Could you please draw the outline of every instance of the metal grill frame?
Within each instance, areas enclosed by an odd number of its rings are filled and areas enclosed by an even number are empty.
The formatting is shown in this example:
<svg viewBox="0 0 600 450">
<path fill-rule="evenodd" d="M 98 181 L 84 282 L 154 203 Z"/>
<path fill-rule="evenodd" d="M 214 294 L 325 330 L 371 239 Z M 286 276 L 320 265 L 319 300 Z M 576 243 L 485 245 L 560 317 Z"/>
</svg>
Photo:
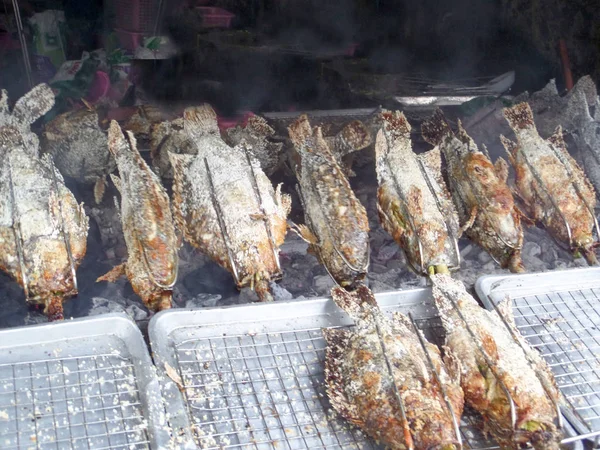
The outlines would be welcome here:
<svg viewBox="0 0 600 450">
<path fill-rule="evenodd" d="M 477 294 L 486 308 L 491 309 L 509 295 L 518 329 L 532 347 L 538 350 L 547 361 L 567 402 L 562 408 L 563 414 L 574 428 L 576 434 L 572 439 L 589 439 L 595 447 L 600 447 L 600 305 L 600 268 L 585 268 L 524 275 L 485 276 L 478 279 L 475 286 Z"/>
<path fill-rule="evenodd" d="M 329 299 L 311 300 L 162 312 L 153 317 L 149 327 L 149 334 L 155 360 L 166 398 L 172 426 L 186 435 L 186 444 L 195 448 L 253 449 L 344 448 L 381 449 L 354 427 L 350 426 L 329 407 L 322 376 L 325 344 L 321 332 L 322 327 L 350 326 L 353 322 Z M 431 288 L 422 288 L 375 295 L 385 313 L 396 311 L 411 313 L 430 341 L 441 343 L 443 329 L 431 300 Z M 465 449 L 489 450 L 499 448 L 485 439 L 474 426 L 479 419 L 476 415 L 466 412 L 461 420 L 461 432 Z M 226 429 L 229 423 L 241 423 L 241 430 Z M 193 442 L 192 428 L 197 436 L 204 435 L 204 441 Z M 579 443 L 570 448 L 580 449 Z"/>
<path fill-rule="evenodd" d="M 133 321 L 124 314 L 108 314 L 102 316 L 9 329 L 0 331 L 0 447 L 13 450 L 22 448 L 46 450 L 67 448 L 125 449 L 162 448 L 169 440 L 157 376 L 141 333 Z"/>
</svg>

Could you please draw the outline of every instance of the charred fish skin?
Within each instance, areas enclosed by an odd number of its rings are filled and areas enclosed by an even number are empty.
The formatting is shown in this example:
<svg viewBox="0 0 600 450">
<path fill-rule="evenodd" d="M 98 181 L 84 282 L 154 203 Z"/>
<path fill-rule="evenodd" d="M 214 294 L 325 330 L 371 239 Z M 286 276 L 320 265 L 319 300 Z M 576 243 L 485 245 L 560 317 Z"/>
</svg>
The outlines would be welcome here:
<svg viewBox="0 0 600 450">
<path fill-rule="evenodd" d="M 352 190 L 346 176 L 325 142 L 320 128 L 312 129 L 306 115 L 303 115 L 287 128 L 300 161 L 296 166 L 296 174 L 299 184 L 299 191 L 303 204 L 306 226 L 301 227 L 301 234 L 308 242 L 335 281 L 343 287 L 351 288 L 365 278 L 369 263 L 369 226 L 366 211 Z"/>
<path fill-rule="evenodd" d="M 200 107 L 188 108 L 184 113 L 184 129 L 196 147 L 196 155 L 169 154 L 174 171 L 173 200 L 175 220 L 185 239 L 235 276 L 238 288 L 249 287 L 255 289 L 261 300 L 272 300 L 268 284 L 281 276 L 278 261 L 279 248 L 283 243 L 287 230 L 287 219 L 291 205 L 290 197 L 281 193 L 281 185 L 274 189 L 270 181 L 262 170 L 258 161 L 242 146 L 230 147 L 221 139 L 215 113 L 208 104 Z M 221 214 L 222 224 L 218 216 L 219 210 Z M 254 186 L 253 175 L 257 179 Z"/>
<path fill-rule="evenodd" d="M 582 252 L 589 264 L 598 265 L 594 249 L 594 241 L 593 237 L 594 219 L 592 211 L 596 204 L 596 195 L 594 189 L 582 170 L 568 152 L 560 125 L 554 135 L 545 141 L 537 131 L 530 106 L 525 102 L 504 110 L 504 115 L 517 138 L 517 144 L 501 136 L 502 141 L 508 152 L 516 174 L 516 185 L 519 195 L 523 200 L 527 213 L 534 220 L 542 224 L 555 239 L 570 246 L 573 252 Z"/>
<path fill-rule="evenodd" d="M 512 449 L 528 443 L 538 450 L 558 449 L 562 435 L 555 422 L 557 412 L 553 401 L 559 403 L 560 395 L 549 367 L 521 336 L 516 342 L 497 313 L 483 309 L 467 291 L 462 283 L 442 274 L 432 276 L 434 301 L 439 312 L 446 335 L 446 353 L 462 363 L 460 379 L 466 402 L 483 416 L 485 431 L 490 432 L 503 448 Z M 461 318 L 452 301 L 456 304 L 469 327 L 492 363 L 500 380 L 508 390 L 516 407 L 516 424 L 513 430 L 509 400 Z M 520 336 L 515 325 L 509 298 L 499 307 L 516 336 Z M 548 397 L 545 387 L 549 390 L 552 398 Z M 530 364 L 527 357 L 535 364 Z"/>
<path fill-rule="evenodd" d="M 150 310 L 157 311 L 171 308 L 172 290 L 177 279 L 178 265 L 178 244 L 168 196 L 158 177 L 148 166 L 138 152 L 135 138 L 131 132 L 124 135 L 117 121 L 112 121 L 108 131 L 109 149 L 115 158 L 119 171 L 119 178 L 112 176 L 113 180 L 121 195 L 121 218 L 128 255 L 126 263 L 116 267 L 97 281 L 114 281 L 125 273 L 135 292 Z"/>
<path fill-rule="evenodd" d="M 441 176 L 440 169 L 441 164 L 439 150 L 433 150 L 419 158 L 413 151 L 410 135 L 411 127 L 402 112 L 381 112 L 382 127 L 377 134 L 375 147 L 378 184 L 378 209 L 380 221 L 383 227 L 405 251 L 412 268 L 419 268 L 418 273 L 426 272 L 429 267 L 437 267 L 444 271 L 457 261 L 457 250 L 450 236 L 457 237 L 459 232 L 458 217 Z M 429 176 L 430 172 L 437 172 L 436 176 Z M 421 243 L 422 255 L 419 247 Z"/>
<path fill-rule="evenodd" d="M 352 292 L 348 292 L 338 286 L 332 290 L 332 296 L 336 304 L 351 316 L 356 325 L 352 330 L 336 329 L 323 329 L 327 344 L 325 368 L 326 390 L 333 408 L 344 418 L 361 429 L 374 439 L 392 449 L 407 449 L 411 446 L 417 450 L 436 449 L 447 450 L 459 448 L 452 414 L 444 400 L 443 393 L 436 381 L 420 342 L 408 318 L 398 313 L 393 319 L 384 316 L 369 289 L 362 285 Z M 458 364 L 447 369 L 436 346 L 426 342 L 427 348 L 446 391 L 457 423 L 462 415 L 464 400 L 457 376 L 459 371 Z M 385 350 L 393 372 L 394 388 L 383 352 L 382 339 L 385 343 Z M 406 414 L 407 423 L 403 421 L 397 391 L 400 395 Z"/>
<path fill-rule="evenodd" d="M 6 272 L 24 288 L 29 302 L 44 305 L 44 312 L 51 321 L 63 319 L 63 300 L 77 294 L 76 281 L 73 273 L 79 267 L 86 253 L 88 225 L 88 220 L 83 208 L 64 184 L 62 177 L 49 157 L 38 158 L 38 140 L 28 126 L 52 108 L 55 96 L 47 85 L 39 85 L 18 101 L 13 111 L 9 110 L 5 93 L 0 102 L 0 269 Z"/>
<path fill-rule="evenodd" d="M 521 254 L 523 235 L 520 215 L 515 205 L 513 196 L 507 184 L 508 171 L 506 162 L 500 158 L 495 167 L 486 155 L 478 150 L 476 145 L 459 123 L 458 134 L 454 135 L 441 110 L 437 109 L 433 116 L 422 124 L 422 132 L 426 141 L 440 148 L 447 165 L 448 183 L 460 221 L 461 229 L 469 238 L 482 247 L 504 268 L 508 268 L 512 272 L 524 272 Z M 483 206 L 480 201 L 486 201 Z"/>
</svg>

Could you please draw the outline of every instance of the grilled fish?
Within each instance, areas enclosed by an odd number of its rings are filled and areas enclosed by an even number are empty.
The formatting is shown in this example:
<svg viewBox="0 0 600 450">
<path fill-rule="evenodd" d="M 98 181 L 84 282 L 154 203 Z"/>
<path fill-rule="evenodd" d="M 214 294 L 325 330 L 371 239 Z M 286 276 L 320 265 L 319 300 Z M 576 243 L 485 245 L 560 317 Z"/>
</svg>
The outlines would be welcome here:
<svg viewBox="0 0 600 450">
<path fill-rule="evenodd" d="M 567 244 L 573 252 L 583 254 L 589 264 L 597 265 L 598 261 L 594 251 L 595 244 L 592 234 L 595 220 L 593 210 L 596 204 L 596 197 L 593 187 L 581 169 L 567 151 L 560 125 L 548 140 L 541 138 L 536 129 L 531 109 L 527 103 L 522 103 L 513 107 L 504 109 L 504 115 L 518 138 L 518 144 L 500 136 L 516 172 L 515 181 L 518 194 L 523 201 L 525 214 L 535 221 L 541 223 L 556 240 Z"/>
<path fill-rule="evenodd" d="M 184 121 L 182 116 L 173 120 L 157 123 L 152 126 L 150 144 L 152 164 L 155 170 L 162 178 L 169 179 L 173 179 L 174 175 L 169 156 L 171 154 L 188 154 L 195 155 L 197 151 L 195 144 L 187 132 L 184 131 Z"/>
<path fill-rule="evenodd" d="M 184 113 L 184 131 L 196 145 L 195 155 L 170 153 L 169 157 L 174 170 L 173 201 L 175 220 L 185 239 L 234 275 L 238 287 L 253 287 L 261 300 L 272 300 L 268 283 L 281 275 L 278 260 L 279 248 L 283 243 L 287 229 L 287 218 L 291 205 L 290 197 L 281 193 L 281 185 L 275 190 L 258 163 L 242 146 L 230 147 L 221 139 L 215 112 L 209 105 L 186 109 Z"/>
<path fill-rule="evenodd" d="M 369 263 L 369 225 L 365 208 L 356 197 L 344 173 L 323 138 L 320 128 L 311 129 L 307 116 L 303 115 L 288 128 L 289 134 L 299 158 L 295 168 L 299 186 L 298 191 L 303 205 L 306 224 L 298 227 L 297 231 L 310 245 L 311 250 L 315 253 L 337 283 L 344 287 L 351 288 L 358 282 L 365 278 Z"/>
<path fill-rule="evenodd" d="M 432 275 L 434 301 L 439 311 L 446 337 L 447 354 L 461 362 L 461 383 L 466 403 L 483 416 L 485 431 L 491 433 L 503 448 L 516 449 L 529 442 L 538 450 L 558 450 L 561 437 L 561 432 L 554 423 L 557 413 L 554 402 L 558 402 L 560 395 L 550 370 L 540 355 L 527 344 L 516 329 L 509 298 L 498 307 L 520 343 L 515 340 L 497 312 L 488 311 L 479 306 L 474 298 L 468 294 L 463 284 L 447 275 Z M 458 307 L 470 329 L 493 365 L 493 370 L 480 351 L 454 305 Z M 515 404 L 516 412 L 516 422 L 513 430 L 510 404 L 501 384 L 506 387 Z"/>
<path fill-rule="evenodd" d="M 264 118 L 254 115 L 249 118 L 245 127 L 239 126 L 227 129 L 224 133 L 227 143 L 233 147 L 240 144 L 244 141 L 247 147 L 253 155 L 260 163 L 262 169 L 268 176 L 272 175 L 281 164 L 283 154 L 282 150 L 283 146 L 283 142 L 271 142 L 269 139 L 275 135 L 275 131 L 267 122 Z"/>
<path fill-rule="evenodd" d="M 108 133 L 108 142 L 109 148 L 117 163 L 120 177 L 110 175 L 121 196 L 121 218 L 128 255 L 127 262 L 117 266 L 96 281 L 115 282 L 122 274 L 127 276 L 136 294 L 141 297 L 148 309 L 158 311 L 171 308 L 172 290 L 177 279 L 178 267 L 178 244 L 168 196 L 158 177 L 148 166 L 139 154 L 133 133 L 129 132 L 125 136 L 117 122 L 112 120 Z"/>
<path fill-rule="evenodd" d="M 460 363 L 449 359 L 446 368 L 436 346 L 425 341 L 426 347 L 443 386 L 441 389 L 412 324 L 406 316 L 397 312 L 393 319 L 387 318 L 378 307 L 373 293 L 362 284 L 352 294 L 339 287 L 332 288 L 334 302 L 351 316 L 356 325 L 353 330 L 337 329 L 323 329 L 327 345 L 325 367 L 326 390 L 333 408 L 344 418 L 361 429 L 376 440 L 392 449 L 441 450 L 459 449 L 456 424 L 460 423 L 464 401 L 463 393 L 459 384 Z M 444 389 L 452 409 L 452 412 L 444 400 Z M 406 415 L 407 423 L 403 421 L 402 406 Z M 387 366 L 389 360 L 394 379 Z"/>
<path fill-rule="evenodd" d="M 111 155 L 108 148 L 106 131 L 100 125 L 97 111 L 87 109 L 82 109 L 61 114 L 45 125 L 42 140 L 42 151 L 51 155 L 57 167 L 63 175 L 74 179 L 83 184 L 94 184 L 95 201 L 100 204 L 104 192 L 106 176 L 115 170 L 116 166 L 114 159 Z"/>
<path fill-rule="evenodd" d="M 439 149 L 432 150 L 426 154 L 417 156 L 412 149 L 410 134 L 411 127 L 402 112 L 381 112 L 382 127 L 377 134 L 375 147 L 376 155 L 376 169 L 379 186 L 378 191 L 378 211 L 380 221 L 383 227 L 405 251 L 410 265 L 417 273 L 426 273 L 430 267 L 433 271 L 446 271 L 452 264 L 458 269 L 460 256 L 455 245 L 459 230 L 458 217 L 445 184 L 441 176 L 441 158 Z"/>
<path fill-rule="evenodd" d="M 459 123 L 456 136 L 451 130 L 442 112 L 438 109 L 433 116 L 422 124 L 422 133 L 426 141 L 439 147 L 446 160 L 449 186 L 460 221 L 461 229 L 468 237 L 486 250 L 503 268 L 507 268 L 512 272 L 524 272 L 521 256 L 523 237 L 520 214 L 515 205 L 513 196 L 507 184 L 508 172 L 508 164 L 500 157 L 494 167 L 487 155 L 479 151 L 476 145 Z"/>
<path fill-rule="evenodd" d="M 47 85 L 39 85 L 17 102 L 12 112 L 8 108 L 6 92 L 2 92 L 0 100 L 0 268 L 11 276 L 24 288 L 28 302 L 44 305 L 44 312 L 50 320 L 63 319 L 63 300 L 77 294 L 75 272 L 85 256 L 87 243 L 88 220 L 83 208 L 67 188 L 61 176 L 48 155 L 38 158 L 39 141 L 29 128 L 32 123 L 52 108 L 55 96 Z"/>
</svg>

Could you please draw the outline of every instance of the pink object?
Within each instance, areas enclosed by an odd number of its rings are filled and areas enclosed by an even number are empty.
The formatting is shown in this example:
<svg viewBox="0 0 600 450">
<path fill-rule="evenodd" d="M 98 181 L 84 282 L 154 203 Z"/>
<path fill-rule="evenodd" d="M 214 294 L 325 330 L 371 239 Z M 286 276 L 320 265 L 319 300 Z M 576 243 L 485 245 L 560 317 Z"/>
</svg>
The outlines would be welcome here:
<svg viewBox="0 0 600 450">
<path fill-rule="evenodd" d="M 254 116 L 254 113 L 250 112 L 251 111 L 247 111 L 233 117 L 225 117 L 218 115 L 217 118 L 219 128 L 221 131 L 238 126 L 236 125 L 246 126 L 247 122 L 250 117 Z"/>
<path fill-rule="evenodd" d="M 108 74 L 102 71 L 97 71 L 94 80 L 86 98 L 90 103 L 94 103 L 103 97 L 106 96 L 109 91 L 110 87 L 110 80 Z"/>
<path fill-rule="evenodd" d="M 116 33 L 119 40 L 120 44 L 123 48 L 132 52 L 143 43 L 144 33 L 136 32 L 132 32 L 120 29 L 115 29 L 115 33 Z"/>
<path fill-rule="evenodd" d="M 202 19 L 202 27 L 207 28 L 231 28 L 231 23 L 235 15 L 226 10 L 220 8 L 214 7 L 199 6 L 195 8 L 199 12 Z"/>
<path fill-rule="evenodd" d="M 354 56 L 355 53 L 360 44 L 357 43 L 351 43 L 346 49 L 344 54 L 346 55 L 344 56 Z"/>
<path fill-rule="evenodd" d="M 115 24 L 117 29 L 139 33 L 152 33 L 155 27 L 156 13 L 156 4 L 155 0 L 114 0 L 115 13 Z"/>
</svg>

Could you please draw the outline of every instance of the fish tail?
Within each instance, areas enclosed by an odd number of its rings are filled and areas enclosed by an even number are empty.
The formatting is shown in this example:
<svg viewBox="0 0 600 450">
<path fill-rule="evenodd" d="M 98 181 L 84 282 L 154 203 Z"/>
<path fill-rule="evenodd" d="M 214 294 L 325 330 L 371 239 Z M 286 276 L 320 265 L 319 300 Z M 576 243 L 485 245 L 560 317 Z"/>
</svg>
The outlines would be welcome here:
<svg viewBox="0 0 600 450">
<path fill-rule="evenodd" d="M 395 138 L 401 137 L 406 138 L 410 138 L 410 133 L 412 128 L 402 111 L 387 111 L 380 114 L 383 125 L 384 131 L 391 136 Z"/>
<path fill-rule="evenodd" d="M 350 153 L 364 149 L 372 143 L 372 137 L 367 127 L 359 120 L 353 120 L 342 128 L 342 129 L 338 134 L 336 138 L 345 144 L 345 154 Z"/>
<path fill-rule="evenodd" d="M 373 292 L 369 288 L 362 284 L 360 284 L 354 291 L 348 291 L 338 285 L 331 289 L 332 297 L 336 305 L 353 317 L 359 316 L 361 311 L 368 306 L 379 308 Z"/>
<path fill-rule="evenodd" d="M 503 111 L 504 116 L 507 120 L 510 126 L 514 131 L 518 130 L 529 129 L 534 129 L 535 125 L 532 111 L 530 106 L 526 101 L 509 108 L 505 108 Z"/>
<path fill-rule="evenodd" d="M 307 116 L 308 115 L 304 114 L 291 124 L 288 128 L 289 135 L 293 143 L 296 148 L 301 148 L 307 139 L 308 139 L 313 135 L 313 131 Z"/>
<path fill-rule="evenodd" d="M 184 117 L 184 129 L 190 132 L 195 137 L 205 136 L 219 134 L 219 130 L 217 116 L 212 107 L 208 104 L 204 104 L 197 107 L 190 107 L 186 108 L 183 115 Z"/>
<path fill-rule="evenodd" d="M 422 123 L 421 128 L 422 135 L 425 141 L 435 146 L 439 145 L 446 136 L 453 134 L 452 130 L 449 125 L 442 110 L 438 108 L 431 117 L 427 119 Z"/>
<path fill-rule="evenodd" d="M 117 158 L 123 155 L 127 152 L 131 150 L 130 145 L 117 121 L 112 120 L 109 127 L 108 134 L 108 144 L 109 150 L 114 157 Z M 128 139 L 135 145 L 135 139 L 131 133 Z"/>
<path fill-rule="evenodd" d="M 12 116 L 22 124 L 28 126 L 45 114 L 54 106 L 55 100 L 54 94 L 51 88 L 47 84 L 43 83 L 36 86 L 30 91 L 18 100 L 14 106 Z"/>
</svg>

